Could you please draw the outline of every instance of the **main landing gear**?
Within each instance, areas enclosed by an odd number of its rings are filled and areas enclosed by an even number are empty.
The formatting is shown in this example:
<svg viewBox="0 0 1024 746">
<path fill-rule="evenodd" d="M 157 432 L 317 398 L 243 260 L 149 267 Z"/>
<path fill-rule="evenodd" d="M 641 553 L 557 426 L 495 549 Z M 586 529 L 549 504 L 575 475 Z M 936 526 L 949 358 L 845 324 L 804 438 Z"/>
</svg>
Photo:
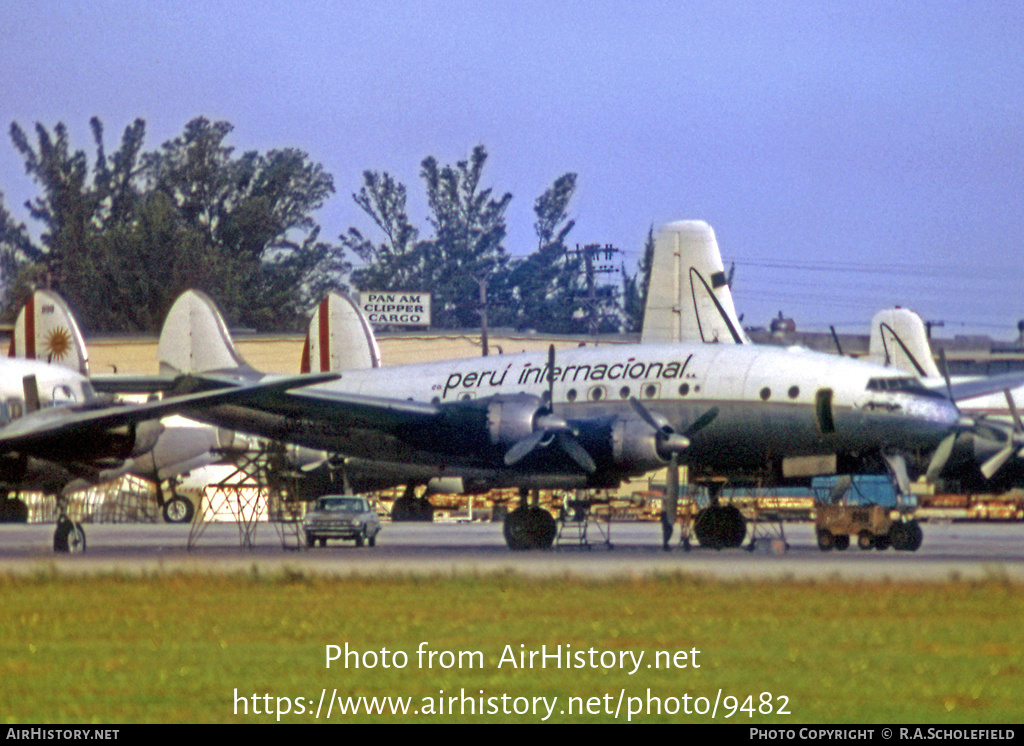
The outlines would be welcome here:
<svg viewBox="0 0 1024 746">
<path fill-rule="evenodd" d="M 723 486 L 719 483 L 712 483 L 707 486 L 709 498 L 709 505 L 699 511 L 693 523 L 693 533 L 701 547 L 715 549 L 737 548 L 741 546 L 746 535 L 747 529 L 746 521 L 738 508 L 733 505 L 722 505 L 719 500 Z M 688 540 L 684 537 L 684 549 L 689 550 Z"/>
<path fill-rule="evenodd" d="M 55 552 L 62 553 L 83 553 L 86 548 L 86 540 L 84 531 L 80 523 L 71 521 L 63 512 L 58 519 L 57 525 L 54 536 L 53 547 Z"/>
<path fill-rule="evenodd" d="M 712 504 L 700 511 L 695 519 L 693 529 L 700 546 L 715 549 L 736 548 L 741 546 L 746 534 L 746 522 L 739 509 L 732 505 L 719 505 L 715 499 Z"/>
<path fill-rule="evenodd" d="M 528 490 L 521 490 L 520 495 L 521 505 L 506 516 L 504 523 L 503 532 L 508 548 L 515 551 L 535 549 L 551 549 L 557 533 L 557 523 L 550 513 L 536 504 L 538 495 L 535 490 L 533 506 L 527 503 Z"/>
<path fill-rule="evenodd" d="M 427 496 L 417 497 L 415 493 L 415 485 L 409 485 L 398 499 L 393 504 L 391 515 L 392 521 L 412 521 L 433 522 L 433 508 Z"/>
</svg>

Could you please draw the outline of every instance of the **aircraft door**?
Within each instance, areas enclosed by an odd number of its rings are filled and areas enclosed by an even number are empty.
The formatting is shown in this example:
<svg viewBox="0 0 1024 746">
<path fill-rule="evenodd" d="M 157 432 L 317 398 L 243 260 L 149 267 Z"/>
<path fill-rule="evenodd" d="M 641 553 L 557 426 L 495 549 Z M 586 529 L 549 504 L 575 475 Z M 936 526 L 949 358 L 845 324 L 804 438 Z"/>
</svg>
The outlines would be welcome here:
<svg viewBox="0 0 1024 746">
<path fill-rule="evenodd" d="M 817 390 L 815 400 L 815 411 L 816 421 L 819 431 L 823 435 L 830 435 L 835 433 L 835 427 L 832 410 L 833 390 L 829 388 Z"/>
</svg>

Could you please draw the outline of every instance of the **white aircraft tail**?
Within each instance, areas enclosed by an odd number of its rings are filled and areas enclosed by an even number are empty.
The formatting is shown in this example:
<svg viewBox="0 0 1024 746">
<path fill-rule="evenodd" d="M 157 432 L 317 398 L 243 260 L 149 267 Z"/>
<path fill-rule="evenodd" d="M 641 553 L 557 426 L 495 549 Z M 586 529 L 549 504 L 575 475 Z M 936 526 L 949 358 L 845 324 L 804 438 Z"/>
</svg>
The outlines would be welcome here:
<svg viewBox="0 0 1024 746">
<path fill-rule="evenodd" d="M 656 237 L 641 340 L 641 344 L 658 343 L 705 342 L 745 344 L 750 342 L 738 320 L 714 232 L 704 221 L 680 221 L 667 224 L 660 229 Z"/>
<path fill-rule="evenodd" d="M 941 378 L 942 375 L 935 362 L 928 339 L 925 324 L 919 315 L 912 311 L 898 307 L 880 311 L 874 315 L 871 325 L 868 361 L 879 364 L 894 367 L 911 375 L 930 378 Z"/>
<path fill-rule="evenodd" d="M 308 328 L 301 361 L 301 373 L 318 372 L 333 372 L 380 367 L 380 351 L 371 326 L 356 304 L 346 296 L 332 292 L 321 301 L 312 317 Z"/>
<path fill-rule="evenodd" d="M 66 367 L 83 375 L 89 375 L 88 353 L 81 332 L 73 315 L 64 300 L 57 294 L 48 290 L 36 290 L 20 312 L 16 321 L 7 357 L 39 360 Z"/>
<path fill-rule="evenodd" d="M 196 373 L 248 371 L 253 371 L 237 351 L 224 320 L 214 302 L 204 292 L 189 290 L 179 296 L 166 317 L 159 340 L 157 351 L 161 374 L 170 375 Z"/>
</svg>

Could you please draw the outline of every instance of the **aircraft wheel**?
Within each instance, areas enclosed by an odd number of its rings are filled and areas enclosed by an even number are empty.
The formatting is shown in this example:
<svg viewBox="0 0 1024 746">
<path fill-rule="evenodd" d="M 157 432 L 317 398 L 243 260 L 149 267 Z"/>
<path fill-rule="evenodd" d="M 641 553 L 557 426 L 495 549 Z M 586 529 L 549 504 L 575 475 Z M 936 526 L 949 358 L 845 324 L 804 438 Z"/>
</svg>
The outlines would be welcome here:
<svg viewBox="0 0 1024 746">
<path fill-rule="evenodd" d="M 534 506 L 518 508 L 507 515 L 504 524 L 503 531 L 507 545 L 511 550 L 549 549 L 553 544 L 557 531 L 557 524 L 554 518 L 544 509 Z"/>
<path fill-rule="evenodd" d="M 834 546 L 836 550 L 843 551 L 848 549 L 850 544 L 850 536 L 846 534 L 834 535 Z"/>
<path fill-rule="evenodd" d="M 870 550 L 874 544 L 874 540 L 872 534 L 867 531 L 862 531 L 858 536 L 858 547 L 862 550 Z"/>
<path fill-rule="evenodd" d="M 306 534 L 305 541 L 307 547 L 314 547 L 316 543 L 316 538 L 310 534 Z"/>
<path fill-rule="evenodd" d="M 368 542 L 369 547 L 375 547 L 376 545 L 376 535 L 373 535 L 368 538 Z"/>
<path fill-rule="evenodd" d="M 362 534 L 355 536 L 355 546 L 358 547 L 363 547 L 364 543 L 364 538 Z"/>
<path fill-rule="evenodd" d="M 195 510 L 194 506 L 190 500 L 179 495 L 175 495 L 172 499 L 166 502 L 163 507 L 163 514 L 165 522 L 170 523 L 187 523 L 191 522 L 194 516 Z"/>
<path fill-rule="evenodd" d="M 834 535 L 826 529 L 819 529 L 817 533 L 817 542 L 819 550 L 824 551 L 830 551 L 834 548 L 836 536 Z"/>
<path fill-rule="evenodd" d="M 86 549 L 86 539 L 81 524 L 70 521 L 67 517 L 61 516 L 58 521 L 54 536 L 54 551 L 61 553 L 83 553 Z"/>
<path fill-rule="evenodd" d="M 888 533 L 874 536 L 874 548 L 880 551 L 886 550 L 890 547 L 891 543 L 890 537 Z"/>
<path fill-rule="evenodd" d="M 694 532 L 701 546 L 717 549 L 740 547 L 747 531 L 745 521 L 739 510 L 733 505 L 726 506 L 710 506 L 699 513 L 694 523 Z"/>
<path fill-rule="evenodd" d="M 414 521 L 433 522 L 433 508 L 428 499 L 403 496 L 397 499 L 393 504 L 391 517 L 393 521 L 397 522 L 406 521 Z"/>
</svg>

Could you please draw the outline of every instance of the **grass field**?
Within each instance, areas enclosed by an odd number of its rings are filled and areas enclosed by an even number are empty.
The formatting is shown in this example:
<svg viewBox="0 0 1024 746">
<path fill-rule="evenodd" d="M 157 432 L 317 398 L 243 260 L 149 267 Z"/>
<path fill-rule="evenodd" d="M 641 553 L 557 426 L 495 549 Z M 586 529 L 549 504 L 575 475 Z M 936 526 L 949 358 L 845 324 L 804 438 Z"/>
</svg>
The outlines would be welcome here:
<svg viewBox="0 0 1024 746">
<path fill-rule="evenodd" d="M 7 723 L 273 722 L 288 704 L 281 722 L 312 722 L 325 689 L 319 720 L 325 720 L 331 697 L 406 697 L 409 714 L 341 715 L 335 698 L 330 721 L 433 722 L 539 722 L 550 712 L 547 722 L 611 722 L 625 722 L 632 707 L 632 722 L 709 722 L 716 698 L 715 721 L 738 723 L 1019 723 L 1024 712 L 1024 602 L 1017 586 L 1002 582 L 923 584 L 815 582 L 715 582 L 676 577 L 610 582 L 534 580 L 502 575 L 455 579 L 332 579 L 295 573 L 263 578 L 255 572 L 245 577 L 169 575 L 144 578 L 0 577 L 0 714 Z M 563 667 L 514 667 L 508 654 L 542 649 L 550 653 L 561 645 Z M 327 645 L 343 650 L 360 652 L 358 669 L 352 654 L 326 667 Z M 565 650 L 584 654 L 566 661 Z"/>
</svg>

